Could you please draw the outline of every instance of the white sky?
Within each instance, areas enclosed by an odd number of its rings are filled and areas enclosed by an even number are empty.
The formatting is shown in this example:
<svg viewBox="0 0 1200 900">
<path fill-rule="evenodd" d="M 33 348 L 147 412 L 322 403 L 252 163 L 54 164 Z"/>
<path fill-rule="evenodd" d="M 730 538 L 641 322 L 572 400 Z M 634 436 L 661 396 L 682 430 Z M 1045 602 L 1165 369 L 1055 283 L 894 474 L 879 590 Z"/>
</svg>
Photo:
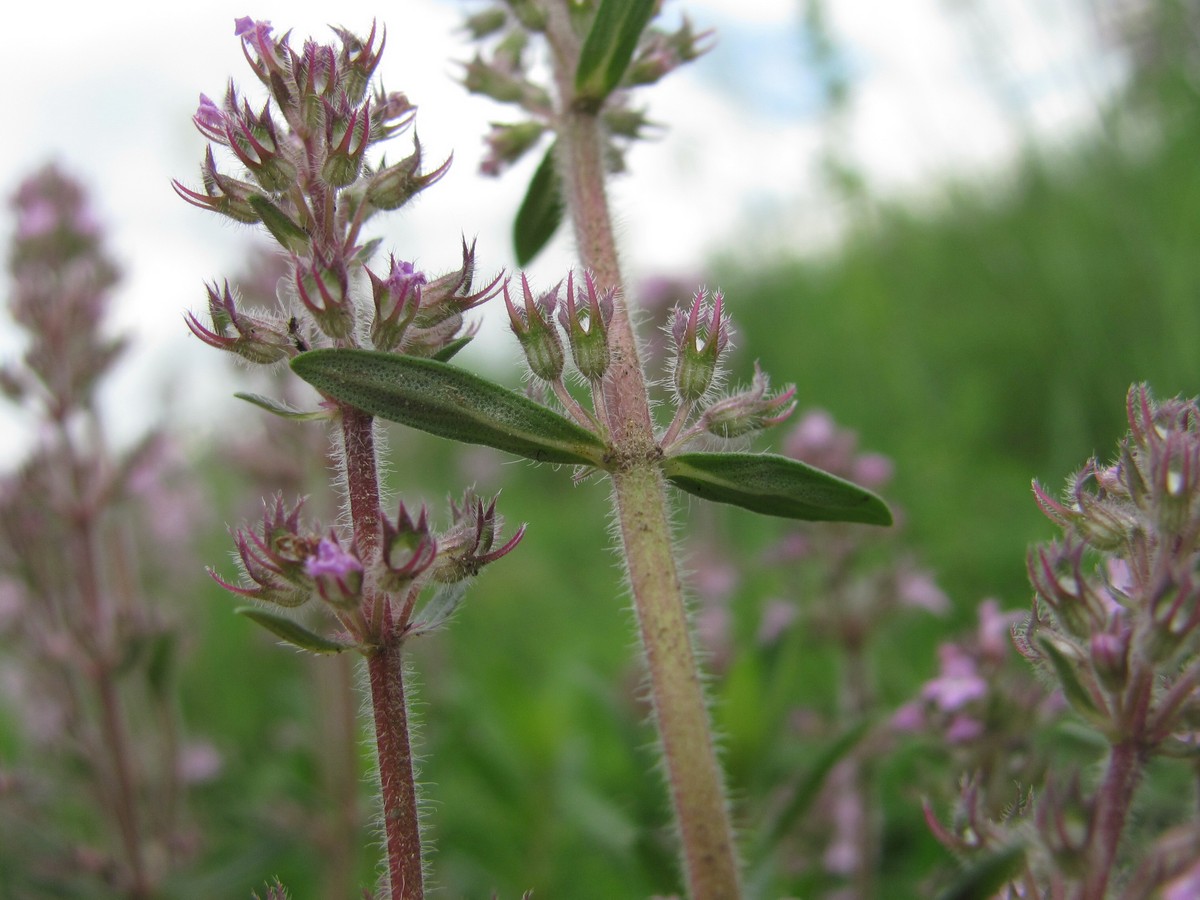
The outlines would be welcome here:
<svg viewBox="0 0 1200 900">
<path fill-rule="evenodd" d="M 482 269 L 512 266 L 509 228 L 535 159 L 497 181 L 476 176 L 486 124 L 508 110 L 468 94 L 455 82 L 456 66 L 472 52 L 457 29 L 466 5 L 452 0 L 395 0 L 388 5 L 342 0 L 335 5 L 303 0 L 190 4 L 66 2 L 49 7 L 23 2 L 6 12 L 6 140 L 0 143 L 0 195 L 10 197 L 20 179 L 50 158 L 86 181 L 125 273 L 117 301 L 117 329 L 132 333 L 137 349 L 116 380 L 111 406 L 130 428 L 181 402 L 212 412 L 249 414 L 227 395 L 238 388 L 228 365 L 187 334 L 181 313 L 204 306 L 203 281 L 239 272 L 250 230 L 231 226 L 178 200 L 169 184 L 175 176 L 195 185 L 205 142 L 190 123 L 200 92 L 219 97 L 230 75 L 251 93 L 256 86 L 233 34 L 233 19 L 247 14 L 303 36 L 326 37 L 330 21 L 365 33 L 375 16 L 388 28 L 388 44 L 380 72 L 388 89 L 404 90 L 419 107 L 417 128 L 431 162 L 454 150 L 455 163 L 448 177 L 399 214 L 377 218 L 386 248 L 438 274 L 458 264 L 459 232 L 478 236 Z M 695 272 L 713 251 L 740 248 L 749 256 L 809 248 L 832 235 L 836 219 L 823 204 L 815 160 L 829 136 L 812 103 L 813 85 L 801 62 L 801 0 L 667 0 L 668 24 L 686 10 L 698 27 L 718 29 L 716 50 L 641 95 L 653 119 L 668 127 L 660 140 L 639 146 L 630 157 L 632 173 L 614 185 L 614 202 L 626 266 L 630 275 Z M 881 192 L 918 191 L 941 176 L 993 169 L 1009 159 L 1024 134 L 1064 139 L 1093 123 L 1100 103 L 1122 79 L 1122 61 L 1098 48 L 1078 0 L 827 0 L 830 23 L 853 77 L 853 104 L 842 124 L 843 152 Z M 570 242 L 561 238 L 530 269 L 539 282 L 557 280 L 571 263 Z M 18 352 L 11 324 L 0 318 L 0 358 Z M 13 458 L 14 442 L 5 440 L 0 462 Z M 0 238 L 6 246 L 12 223 L 3 216 Z M 403 135 L 388 156 L 408 152 Z"/>
</svg>

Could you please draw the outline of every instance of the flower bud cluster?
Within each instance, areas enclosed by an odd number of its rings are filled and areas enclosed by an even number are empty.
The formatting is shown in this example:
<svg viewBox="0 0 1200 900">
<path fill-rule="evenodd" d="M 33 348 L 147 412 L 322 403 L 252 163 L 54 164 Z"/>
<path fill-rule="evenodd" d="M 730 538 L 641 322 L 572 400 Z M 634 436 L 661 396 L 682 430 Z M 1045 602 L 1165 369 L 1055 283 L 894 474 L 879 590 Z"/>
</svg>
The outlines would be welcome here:
<svg viewBox="0 0 1200 900">
<path fill-rule="evenodd" d="M 702 288 L 694 293 L 691 303 L 675 307 L 668 320 L 667 364 L 670 374 L 670 384 L 677 406 L 676 417 L 660 442 L 666 448 L 675 447 L 704 434 L 724 439 L 742 438 L 785 421 L 795 409 L 795 386 L 789 385 L 782 392 L 771 393 L 768 378 L 756 361 L 751 386 L 723 397 L 715 397 L 726 379 L 728 353 L 731 348 L 731 326 L 722 291 L 709 292 Z M 687 429 L 682 428 L 697 408 L 700 414 Z"/>
<path fill-rule="evenodd" d="M 210 569 L 211 577 L 227 590 L 252 601 L 292 609 L 319 598 L 359 646 L 372 646 L 373 637 L 368 596 L 375 589 L 400 600 L 390 605 L 397 629 L 403 634 L 413 623 L 412 610 L 418 596 L 429 585 L 459 583 L 478 574 L 482 568 L 510 553 L 525 535 L 523 525 L 503 544 L 499 536 L 504 526 L 494 499 L 486 503 L 469 490 L 460 503 L 451 502 L 451 525 L 444 534 L 435 534 L 423 506 L 415 516 L 402 502 L 394 519 L 383 518 L 380 548 L 376 556 L 365 556 L 353 541 L 347 546 L 333 529 L 323 533 L 300 522 L 301 501 L 288 509 L 279 495 L 267 506 L 258 529 L 239 528 L 233 536 L 243 577 L 240 584 L 231 583 Z"/>
<path fill-rule="evenodd" d="M 498 275 L 481 287 L 475 287 L 475 245 L 468 247 L 464 239 L 462 247 L 462 264 L 460 268 L 430 281 L 410 263 L 390 256 L 388 273 L 384 278 L 367 268 L 375 312 L 370 331 L 371 345 L 378 350 L 394 351 L 417 356 L 435 356 L 458 340 L 463 340 L 464 313 L 499 295 L 504 275 Z"/>
<path fill-rule="evenodd" d="M 463 26 L 473 40 L 484 45 L 469 63 L 463 63 L 462 82 L 468 91 L 517 108 L 520 118 L 514 122 L 494 123 L 486 141 L 488 151 L 481 163 L 481 173 L 495 177 L 541 143 L 542 136 L 557 127 L 550 93 L 537 80 L 533 54 L 529 53 L 530 37 L 545 30 L 545 12 L 532 0 L 508 0 L 467 16 Z M 654 84 L 674 70 L 706 53 L 713 46 L 712 31 L 696 32 L 685 16 L 677 29 L 671 31 L 654 26 L 646 28 L 620 85 L 607 99 L 600 112 L 607 134 L 605 158 L 612 173 L 625 171 L 624 159 L 629 143 L 645 137 L 649 122 L 643 110 L 630 107 L 630 89 Z"/>
<path fill-rule="evenodd" d="M 506 284 L 503 290 L 512 330 L 519 340 L 532 374 L 538 379 L 553 384 L 560 384 L 566 363 L 566 347 L 577 370 L 583 378 L 594 385 L 602 379 L 608 368 L 611 356 L 608 340 L 608 327 L 614 312 L 614 289 L 599 290 L 592 272 L 584 272 L 583 286 L 576 286 L 573 271 L 567 274 L 565 300 L 559 301 L 561 283 L 551 290 L 535 297 L 526 277 L 521 275 L 522 306 L 515 305 Z"/>
<path fill-rule="evenodd" d="M 1196 655 L 1200 649 L 1200 412 L 1194 400 L 1155 401 L 1146 385 L 1137 385 L 1127 395 L 1129 430 L 1112 465 L 1102 466 L 1092 459 L 1070 481 L 1060 500 L 1035 483 L 1034 495 L 1043 512 L 1064 530 L 1063 538 L 1030 551 L 1028 566 L 1037 606 L 1020 643 L 1024 653 L 1054 673 L 1074 707 L 1112 739 L 1129 735 L 1157 749 L 1200 722 L 1200 701 L 1191 695 L 1200 676 Z M 1149 695 L 1143 696 L 1147 685 L 1156 685 Z"/>
<path fill-rule="evenodd" d="M 473 289 L 474 253 L 463 244 L 463 268 L 433 281 L 392 256 L 386 271 L 363 273 L 379 241 L 360 242 L 361 227 L 374 213 L 397 209 L 445 175 L 450 161 L 424 172 L 421 144 L 414 139 L 413 152 L 393 164 L 371 162 L 369 151 L 411 127 L 416 110 L 403 93 L 371 88 L 386 38 L 374 26 L 364 39 L 344 29 L 334 29 L 336 40 L 328 45 L 309 40 L 294 48 L 287 34 L 276 38 L 269 23 L 242 17 L 234 24 L 248 64 L 269 95 L 263 105 L 252 105 L 231 81 L 220 102 L 202 94 L 193 122 L 210 143 L 205 153 L 199 190 L 175 181 L 175 190 L 190 203 L 241 223 L 260 224 L 287 254 L 290 271 L 280 284 L 281 311 L 276 314 L 240 310 L 236 294 L 227 287 L 209 289 L 210 328 L 191 314 L 187 324 L 202 341 L 256 363 L 271 364 L 301 351 L 290 323 L 297 316 L 333 346 L 365 346 L 432 357 L 463 338 L 463 312 L 494 296 L 499 277 L 481 290 Z M 241 170 L 231 174 L 220 167 L 214 147 L 227 154 Z"/>
</svg>

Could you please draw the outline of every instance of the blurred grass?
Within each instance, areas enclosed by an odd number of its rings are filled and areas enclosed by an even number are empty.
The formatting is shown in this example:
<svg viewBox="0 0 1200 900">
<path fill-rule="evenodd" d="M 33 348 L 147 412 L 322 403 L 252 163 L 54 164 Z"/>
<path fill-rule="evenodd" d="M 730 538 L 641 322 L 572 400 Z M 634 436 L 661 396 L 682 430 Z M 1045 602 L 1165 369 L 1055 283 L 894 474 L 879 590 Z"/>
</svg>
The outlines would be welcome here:
<svg viewBox="0 0 1200 900">
<path fill-rule="evenodd" d="M 840 252 L 815 260 L 789 260 L 759 271 L 724 265 L 720 277 L 748 346 L 777 380 L 795 380 L 800 404 L 827 407 L 840 421 L 861 431 L 864 446 L 892 455 L 899 470 L 892 496 L 908 511 L 912 533 L 957 597 L 968 603 L 987 592 L 1018 600 L 1024 593 L 1024 545 L 1049 533 L 1027 490 L 1034 476 L 1055 488 L 1093 453 L 1107 459 L 1124 429 L 1123 399 L 1130 383 L 1147 380 L 1161 397 L 1200 391 L 1200 267 L 1195 259 L 1200 222 L 1200 173 L 1193 151 L 1200 133 L 1194 94 L 1189 107 L 1158 130 L 1153 151 L 1124 152 L 1106 135 L 1065 153 L 1030 152 L 1006 185 L 950 186 L 932 215 L 894 204 L 876 204 L 868 221 L 853 228 Z"/>
</svg>

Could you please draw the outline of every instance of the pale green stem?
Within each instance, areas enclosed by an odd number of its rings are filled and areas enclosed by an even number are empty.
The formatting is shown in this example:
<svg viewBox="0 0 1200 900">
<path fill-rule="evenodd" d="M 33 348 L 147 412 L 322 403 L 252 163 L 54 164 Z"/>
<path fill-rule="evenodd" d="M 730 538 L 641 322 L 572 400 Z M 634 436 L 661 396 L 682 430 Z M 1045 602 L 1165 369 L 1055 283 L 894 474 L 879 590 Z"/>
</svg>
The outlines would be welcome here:
<svg viewBox="0 0 1200 900">
<path fill-rule="evenodd" d="M 710 731 L 708 712 L 692 646 L 668 520 L 666 488 L 659 467 L 661 451 L 655 442 L 646 386 L 622 282 L 606 195 L 601 124 L 595 114 L 573 108 L 573 79 L 579 48 L 564 1 L 551 0 L 547 30 L 563 107 L 558 125 L 559 170 L 582 264 L 592 270 L 599 286 L 617 288 L 614 314 L 609 327 L 610 367 L 603 382 L 602 402 L 615 458 L 611 467 L 618 524 L 649 673 L 652 700 L 664 752 L 666 775 L 682 844 L 682 854 L 689 895 L 697 900 L 731 900 L 740 896 L 736 857 L 722 777 Z"/>
</svg>

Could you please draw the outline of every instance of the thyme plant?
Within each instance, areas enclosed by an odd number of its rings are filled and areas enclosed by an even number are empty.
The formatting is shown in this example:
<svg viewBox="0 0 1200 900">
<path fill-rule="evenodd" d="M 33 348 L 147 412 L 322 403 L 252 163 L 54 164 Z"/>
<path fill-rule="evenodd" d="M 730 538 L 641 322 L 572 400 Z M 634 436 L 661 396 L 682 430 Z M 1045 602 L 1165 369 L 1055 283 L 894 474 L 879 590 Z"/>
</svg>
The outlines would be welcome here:
<svg viewBox="0 0 1200 900">
<path fill-rule="evenodd" d="M 358 651 L 367 661 L 392 897 L 422 897 L 424 873 L 404 679 L 404 642 L 440 626 L 461 597 L 461 583 L 517 545 L 524 528 L 503 542 L 496 508 L 471 494 L 452 506 L 452 528 L 435 535 L 424 509 L 383 517 L 374 419 L 387 419 L 459 442 L 482 444 L 538 462 L 575 466 L 577 479 L 594 472 L 609 478 L 620 551 L 637 616 L 688 893 L 695 898 L 733 898 L 742 895 L 734 833 L 691 638 L 672 534 L 670 485 L 701 498 L 787 518 L 890 524 L 890 511 L 872 492 L 790 458 L 739 450 L 748 436 L 786 419 L 793 407 L 794 387 L 775 392 L 757 366 L 749 387 L 724 393 L 730 337 L 724 295 L 701 289 L 672 316 L 669 373 L 674 405 L 666 424 L 654 421 L 636 330 L 626 300 L 606 194 L 612 139 L 636 137 L 640 115 L 630 111 L 627 89 L 652 82 L 700 49 L 687 23 L 671 34 L 650 26 L 658 5 L 647 0 L 516 0 L 471 20 L 476 37 L 500 36 L 494 55 L 467 65 L 466 84 L 533 115 L 531 122 L 493 137 L 493 148 L 507 159 L 548 132 L 553 142 L 517 217 L 517 250 L 522 261 L 538 251 L 565 214 L 574 230 L 580 265 L 547 291 L 502 275 L 476 287 L 474 247 L 464 247 L 461 269 L 433 280 L 393 254 L 382 268 L 361 228 L 374 213 L 396 209 L 440 179 L 449 163 L 423 171 L 420 145 L 397 164 L 375 163 L 367 151 L 405 130 L 415 114 L 405 95 L 370 89 L 385 39 L 376 27 L 365 40 L 339 28 L 335 44 L 306 43 L 298 50 L 265 23 L 243 18 L 236 24 L 249 64 L 271 97 L 257 112 L 232 84 L 219 104 L 203 96 L 194 123 L 211 142 L 228 150 L 244 171 L 235 177 L 220 168 L 210 144 L 199 190 L 177 183 L 179 194 L 197 206 L 268 230 L 289 260 L 277 312 L 245 310 L 230 285 L 208 287 L 211 326 L 189 317 L 198 338 L 261 365 L 285 361 L 324 396 L 321 409 L 308 413 L 255 395 L 246 398 L 275 414 L 332 421 L 349 529 L 303 526 L 298 507 L 271 500 L 259 530 L 242 529 L 235 538 L 245 577 L 225 587 L 257 603 L 240 611 L 286 640 L 312 652 Z M 536 391 L 553 398 L 550 406 L 452 365 L 452 359 L 472 336 L 463 314 L 501 294 Z M 542 39 L 551 59 L 551 83 L 539 86 L 527 73 L 524 46 Z M 315 598 L 326 609 L 334 631 L 317 632 L 287 613 Z"/>
<path fill-rule="evenodd" d="M 757 369 L 749 388 L 722 395 L 729 335 L 723 295 L 700 290 L 673 316 L 670 376 L 676 405 L 665 428 L 655 423 L 648 398 L 639 345 L 625 297 L 606 194 L 610 142 L 617 136 L 636 137 L 639 114 L 629 112 L 627 88 L 655 81 L 680 61 L 698 55 L 697 40 L 686 23 L 672 34 L 650 27 L 654 3 L 513 3 L 473 18 L 470 29 L 478 38 L 499 37 L 490 61 L 479 56 L 467 66 L 466 86 L 518 106 L 531 121 L 492 132 L 492 150 L 507 161 L 545 131 L 553 140 L 516 220 L 518 258 L 530 258 L 553 232 L 561 209 L 572 224 L 583 273 L 568 272 L 558 286 L 540 293 L 522 276 L 519 289 L 506 281 L 503 292 L 513 330 L 522 345 L 532 378 L 557 400 L 563 414 L 441 361 L 365 350 L 314 350 L 294 358 L 292 368 L 324 393 L 361 410 L 451 439 L 493 446 L 541 462 L 559 462 L 609 476 L 620 544 L 639 625 L 688 889 L 692 897 L 739 897 L 738 865 L 728 808 L 691 641 L 671 531 L 668 483 L 697 496 L 785 517 L 887 523 L 891 517 L 882 501 L 864 489 L 785 457 L 695 449 L 703 441 L 738 440 L 783 420 L 792 411 L 794 388 L 772 393 L 766 375 Z M 524 46 L 535 39 L 545 40 L 553 75 L 550 85 L 538 85 L 528 75 Z M 573 370 L 587 397 L 577 400 L 563 379 Z"/>
<path fill-rule="evenodd" d="M 474 249 L 463 245 L 461 268 L 434 280 L 393 255 L 377 270 L 367 267 L 380 241 L 362 239 L 363 224 L 378 212 L 398 209 L 445 174 L 447 163 L 425 172 L 419 142 L 410 155 L 390 165 L 368 159 L 368 150 L 408 129 L 416 113 L 404 94 L 371 85 L 385 39 L 374 27 L 365 39 L 338 28 L 334 43 L 291 46 L 288 34 L 276 38 L 269 23 L 242 17 L 235 24 L 248 63 L 270 98 L 256 109 L 231 81 L 220 104 L 203 95 L 193 122 L 210 143 L 202 166 L 200 191 L 176 181 L 176 191 L 188 202 L 237 222 L 259 225 L 275 239 L 287 262 L 276 309 L 247 309 L 228 282 L 208 286 L 208 326 L 192 313 L 187 324 L 202 341 L 257 365 L 274 365 L 316 347 L 375 347 L 427 358 L 452 356 L 469 338 L 463 314 L 496 294 L 500 278 L 476 288 Z M 425 508 L 410 509 L 401 501 L 395 516 L 384 515 L 373 416 L 336 400 L 310 412 L 252 393 L 243 398 L 283 418 L 330 421 L 344 520 L 327 528 L 304 522 L 299 505 L 277 496 L 267 502 L 260 528 L 239 528 L 234 538 L 243 576 L 238 584 L 212 574 L 235 595 L 254 602 L 238 611 L 302 650 L 324 654 L 355 650 L 365 658 L 387 855 L 387 884 L 393 897 L 421 897 L 424 873 L 403 654 L 405 641 L 440 628 L 455 609 L 470 578 L 517 546 L 524 528 L 504 541 L 497 505 L 468 491 L 451 505 L 451 524 L 436 532 Z M 236 178 L 223 172 L 213 145 L 226 150 L 243 169 Z M 315 624 L 291 613 L 315 601 L 325 611 Z"/>
</svg>

